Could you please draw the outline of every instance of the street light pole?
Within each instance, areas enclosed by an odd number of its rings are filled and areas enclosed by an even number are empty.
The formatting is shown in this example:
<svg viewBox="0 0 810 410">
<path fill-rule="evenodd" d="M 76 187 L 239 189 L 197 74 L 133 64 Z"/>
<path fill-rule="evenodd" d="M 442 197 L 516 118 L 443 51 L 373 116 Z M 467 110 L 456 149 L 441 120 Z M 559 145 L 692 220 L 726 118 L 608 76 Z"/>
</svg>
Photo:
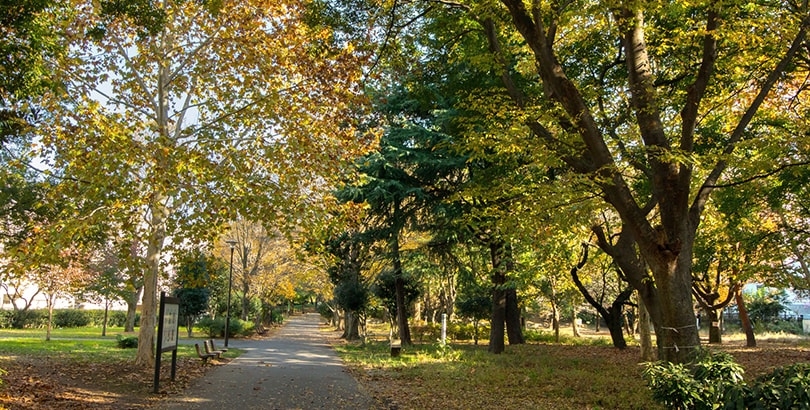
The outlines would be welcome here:
<svg viewBox="0 0 810 410">
<path fill-rule="evenodd" d="M 226 240 L 226 243 L 230 245 L 230 269 L 228 285 L 228 291 L 226 311 L 226 317 L 224 335 L 224 346 L 227 348 L 229 344 L 229 330 L 231 298 L 232 279 L 233 271 L 233 261 L 234 249 L 237 241 L 232 239 L 230 240 Z"/>
</svg>

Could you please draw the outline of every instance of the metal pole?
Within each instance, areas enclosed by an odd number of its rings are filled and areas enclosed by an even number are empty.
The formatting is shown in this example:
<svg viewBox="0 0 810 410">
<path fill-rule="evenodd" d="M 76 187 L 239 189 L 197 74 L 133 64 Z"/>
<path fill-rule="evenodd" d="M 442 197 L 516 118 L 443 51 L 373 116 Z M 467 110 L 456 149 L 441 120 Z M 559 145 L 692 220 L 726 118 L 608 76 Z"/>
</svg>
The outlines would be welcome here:
<svg viewBox="0 0 810 410">
<path fill-rule="evenodd" d="M 229 342 L 229 328 L 230 316 L 231 294 L 232 283 L 233 265 L 234 246 L 237 241 L 227 241 L 230 245 L 230 269 L 228 287 L 228 291 L 226 312 L 226 316 L 224 336 L 224 346 L 228 348 Z"/>
</svg>

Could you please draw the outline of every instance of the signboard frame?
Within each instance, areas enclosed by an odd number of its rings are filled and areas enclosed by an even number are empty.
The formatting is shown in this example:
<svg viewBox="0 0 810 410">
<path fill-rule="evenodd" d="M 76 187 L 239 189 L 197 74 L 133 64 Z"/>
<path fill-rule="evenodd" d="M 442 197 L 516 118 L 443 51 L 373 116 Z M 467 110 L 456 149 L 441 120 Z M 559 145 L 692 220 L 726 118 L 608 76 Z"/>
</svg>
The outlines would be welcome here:
<svg viewBox="0 0 810 410">
<path fill-rule="evenodd" d="M 179 298 L 166 296 L 165 292 L 161 292 L 158 323 L 154 384 L 154 393 L 159 393 L 160 370 L 162 353 L 172 351 L 171 380 L 174 381 L 176 373 L 177 353 L 179 334 L 179 312 L 180 302 Z"/>
</svg>

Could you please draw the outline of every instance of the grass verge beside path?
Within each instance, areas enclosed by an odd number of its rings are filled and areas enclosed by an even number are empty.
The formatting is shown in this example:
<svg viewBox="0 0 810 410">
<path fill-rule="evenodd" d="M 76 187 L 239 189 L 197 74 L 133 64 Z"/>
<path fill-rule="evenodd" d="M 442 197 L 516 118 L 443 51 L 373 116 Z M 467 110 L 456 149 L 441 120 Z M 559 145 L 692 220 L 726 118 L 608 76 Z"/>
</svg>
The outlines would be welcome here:
<svg viewBox="0 0 810 410">
<path fill-rule="evenodd" d="M 134 366 L 135 349 L 118 349 L 114 334 L 102 340 L 94 338 L 80 338 L 73 332 L 71 340 L 55 339 L 48 342 L 37 336 L 3 337 L 0 341 L 0 368 L 6 372 L 0 375 L 0 409 L 132 409 L 147 408 L 169 395 L 180 393 L 193 381 L 212 368 L 226 363 L 241 353 L 238 349 L 230 349 L 222 360 L 212 360 L 212 365 L 203 366 L 192 345 L 178 345 L 178 354 L 176 380 L 171 382 L 171 353 L 167 352 L 162 355 L 160 394 L 153 394 L 154 367 L 144 368 Z"/>
<path fill-rule="evenodd" d="M 336 348 L 363 385 L 387 408 L 412 409 L 492 409 L 499 408 L 530 409 L 659 409 L 640 376 L 642 369 L 638 364 L 639 351 L 633 347 L 623 351 L 609 347 L 532 344 L 508 347 L 505 353 L 498 355 L 488 353 L 485 346 L 460 345 L 443 347 L 436 345 L 420 345 L 404 348 L 400 357 L 391 359 L 386 342 L 369 343 L 364 346 L 337 342 Z"/>
</svg>

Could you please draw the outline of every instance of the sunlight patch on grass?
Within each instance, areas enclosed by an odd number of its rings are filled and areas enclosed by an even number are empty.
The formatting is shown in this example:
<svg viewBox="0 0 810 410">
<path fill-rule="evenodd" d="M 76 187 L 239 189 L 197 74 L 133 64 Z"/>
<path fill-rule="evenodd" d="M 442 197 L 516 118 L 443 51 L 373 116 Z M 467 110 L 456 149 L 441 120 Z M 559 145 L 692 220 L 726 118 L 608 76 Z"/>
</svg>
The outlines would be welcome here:
<svg viewBox="0 0 810 410">
<path fill-rule="evenodd" d="M 585 346 L 533 344 L 509 346 L 504 354 L 496 355 L 488 353 L 485 346 L 425 344 L 403 347 L 400 357 L 390 357 L 387 342 L 361 344 L 347 344 L 335 346 L 342 358 L 358 372 L 365 383 L 376 384 L 372 390 L 383 389 L 382 396 L 388 395 L 403 408 L 486 408 L 490 405 L 500 408 L 591 408 L 658 409 L 640 376 L 641 368 L 637 365 L 638 351 L 634 349 L 620 350 L 598 346 Z"/>
</svg>

